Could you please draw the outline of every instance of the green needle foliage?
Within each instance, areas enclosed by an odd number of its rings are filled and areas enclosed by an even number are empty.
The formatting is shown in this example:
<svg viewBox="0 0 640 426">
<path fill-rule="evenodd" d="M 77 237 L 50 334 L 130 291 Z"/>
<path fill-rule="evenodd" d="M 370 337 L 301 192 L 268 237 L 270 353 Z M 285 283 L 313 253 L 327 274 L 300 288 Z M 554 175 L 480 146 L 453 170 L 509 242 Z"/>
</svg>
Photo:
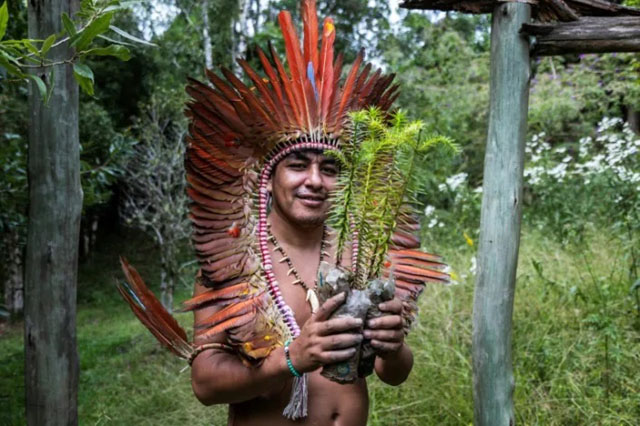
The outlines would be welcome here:
<svg viewBox="0 0 640 426">
<path fill-rule="evenodd" d="M 342 171 L 333 198 L 333 207 L 328 220 L 337 233 L 337 252 L 341 253 L 349 243 L 352 248 L 352 269 L 355 273 L 354 288 L 365 288 L 370 279 L 379 276 L 394 232 L 413 211 L 416 196 L 420 191 L 419 169 L 421 165 L 428 164 L 428 157 L 435 147 L 443 147 L 453 153 L 457 149 L 451 140 L 442 136 L 424 136 L 422 121 L 409 121 L 401 110 L 389 117 L 376 108 L 351 113 L 350 126 L 344 137 L 342 153 L 332 153 L 340 163 Z"/>
</svg>

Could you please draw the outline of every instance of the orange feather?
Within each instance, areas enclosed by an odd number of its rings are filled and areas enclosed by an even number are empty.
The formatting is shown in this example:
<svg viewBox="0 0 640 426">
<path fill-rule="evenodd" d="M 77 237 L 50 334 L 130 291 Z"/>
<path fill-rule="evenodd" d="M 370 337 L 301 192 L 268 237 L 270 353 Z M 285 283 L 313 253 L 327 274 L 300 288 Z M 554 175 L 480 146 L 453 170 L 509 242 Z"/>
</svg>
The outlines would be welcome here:
<svg viewBox="0 0 640 426">
<path fill-rule="evenodd" d="M 226 307 L 210 316 L 194 326 L 199 329 L 219 324 L 231 318 L 245 315 L 246 313 L 254 311 L 261 301 L 259 297 L 253 297 L 248 299 Z"/>
<path fill-rule="evenodd" d="M 191 298 L 184 302 L 182 312 L 191 311 L 214 302 L 221 301 L 228 303 L 228 301 L 242 296 L 246 296 L 249 292 L 249 286 L 247 282 L 243 282 L 231 286 L 220 289 L 210 289 L 205 292 Z"/>
</svg>

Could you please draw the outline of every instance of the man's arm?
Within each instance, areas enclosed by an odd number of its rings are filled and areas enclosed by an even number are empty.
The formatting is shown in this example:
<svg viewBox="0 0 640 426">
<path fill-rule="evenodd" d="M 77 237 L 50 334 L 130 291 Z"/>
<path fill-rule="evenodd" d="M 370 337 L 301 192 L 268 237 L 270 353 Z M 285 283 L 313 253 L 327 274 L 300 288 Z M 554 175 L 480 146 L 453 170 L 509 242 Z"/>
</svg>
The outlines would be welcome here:
<svg viewBox="0 0 640 426">
<path fill-rule="evenodd" d="M 390 385 L 395 386 L 399 385 L 405 381 L 412 370 L 413 362 L 413 358 L 412 351 L 406 343 L 402 343 L 401 349 L 394 353 L 383 355 L 385 356 L 378 355 L 375 361 L 375 370 L 378 377 L 384 382 Z"/>
<path fill-rule="evenodd" d="M 282 348 L 278 348 L 267 357 L 259 367 L 249 367 L 244 365 L 238 356 L 216 350 L 205 351 L 196 358 L 192 365 L 192 387 L 195 395 L 205 405 L 228 403 L 234 403 L 249 400 L 276 390 L 280 390 L 291 374 L 288 369 Z"/>
<path fill-rule="evenodd" d="M 371 345 L 376 350 L 375 371 L 379 378 L 387 384 L 396 386 L 404 382 L 412 370 L 413 362 L 413 356 L 410 348 L 404 341 L 403 320 L 401 316 L 402 304 L 397 298 L 380 304 L 378 309 L 386 315 L 368 321 L 364 333 L 365 338 L 371 339 Z"/>
<path fill-rule="evenodd" d="M 197 398 L 206 405 L 246 401 L 281 389 L 286 379 L 292 377 L 286 362 L 283 348 L 277 348 L 267 357 L 259 367 L 251 367 L 244 365 L 236 355 L 227 353 L 221 350 L 206 350 L 195 358 L 192 365 L 192 387 Z M 361 320 L 349 318 L 328 319 L 332 312 L 344 302 L 344 295 L 338 295 L 326 301 L 320 308 L 303 326 L 300 335 L 290 346 L 290 357 L 295 369 L 301 373 L 313 371 L 325 364 L 346 360 L 354 354 L 354 348 L 362 339 L 362 335 L 350 332 L 362 326 Z M 216 308 L 206 308 L 195 312 L 196 323 L 211 315 Z M 221 334 L 207 342 L 224 342 L 225 336 Z M 196 295 L 205 290 L 196 286 Z M 207 343 L 199 340 L 199 344 Z"/>
</svg>

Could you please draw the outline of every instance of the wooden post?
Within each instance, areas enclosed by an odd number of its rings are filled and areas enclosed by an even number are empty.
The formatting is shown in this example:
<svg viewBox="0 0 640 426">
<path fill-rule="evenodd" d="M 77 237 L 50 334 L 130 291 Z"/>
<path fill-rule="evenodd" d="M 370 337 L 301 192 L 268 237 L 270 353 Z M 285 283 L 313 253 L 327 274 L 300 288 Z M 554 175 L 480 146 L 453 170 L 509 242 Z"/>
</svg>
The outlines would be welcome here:
<svg viewBox="0 0 640 426">
<path fill-rule="evenodd" d="M 500 3 L 493 10 L 491 40 L 491 62 L 489 127 L 485 157 L 480 237 L 478 251 L 478 271 L 474 296 L 472 349 L 473 369 L 474 422 L 476 426 L 510 426 L 515 424 L 513 402 L 514 384 L 511 349 L 511 332 L 516 270 L 520 235 L 522 184 L 530 70 L 529 41 L 518 33 L 522 25 L 530 20 L 530 5 L 525 3 Z"/>
<path fill-rule="evenodd" d="M 25 291 L 25 369 L 26 417 L 28 425 L 77 425 L 77 404 L 78 358 L 76 348 L 76 298 L 77 264 L 82 197 L 79 168 L 78 85 L 74 79 L 71 65 L 55 65 L 51 83 L 54 88 L 48 103 L 44 105 L 35 84 L 30 87 L 29 100 L 29 137 L 28 160 L 29 196 L 29 218 L 27 242 Z M 77 0 L 29 0 L 29 38 L 43 39 L 62 30 L 61 15 L 64 11 L 71 16 L 77 8 Z M 50 58 L 55 61 L 72 57 L 70 49 L 66 43 L 50 50 Z M 37 74 L 47 81 L 48 74 L 43 70 L 36 70 Z"/>
</svg>

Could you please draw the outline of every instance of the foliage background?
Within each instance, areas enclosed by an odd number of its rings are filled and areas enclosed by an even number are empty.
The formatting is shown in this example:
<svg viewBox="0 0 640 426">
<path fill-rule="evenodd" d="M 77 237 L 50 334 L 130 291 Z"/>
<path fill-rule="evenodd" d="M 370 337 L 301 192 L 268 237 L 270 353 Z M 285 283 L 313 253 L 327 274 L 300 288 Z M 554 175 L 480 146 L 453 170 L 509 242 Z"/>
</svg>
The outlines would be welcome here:
<svg viewBox="0 0 640 426">
<path fill-rule="evenodd" d="M 520 424 L 561 425 L 636 425 L 640 423 L 640 305 L 638 275 L 640 248 L 640 137 L 640 94 L 638 54 L 571 55 L 533 60 L 525 182 L 524 226 L 518 273 L 514 325 L 516 412 Z M 131 47 L 132 57 L 128 63 L 105 57 L 89 59 L 95 82 L 95 95 L 81 95 L 80 123 L 84 220 L 99 218 L 94 248 L 82 258 L 78 297 L 79 350 L 81 361 L 80 416 L 82 424 L 212 424 L 224 424 L 225 407 L 204 408 L 192 397 L 188 377 L 181 363 L 162 351 L 117 297 L 113 283 L 121 278 L 116 255 L 126 254 L 156 291 L 160 284 L 159 248 L 149 236 L 125 226 L 119 212 L 125 187 L 124 171 L 137 147 L 186 131 L 182 110 L 187 98 L 183 90 L 187 76 L 203 78 L 205 29 L 214 63 L 233 68 L 232 55 L 243 55 L 256 62 L 252 47 L 273 42 L 277 49 L 283 49 L 275 18 L 282 7 L 296 14 L 297 0 L 223 1 L 160 0 L 137 4 L 132 11 L 117 15 L 115 25 L 136 36 L 154 42 L 158 47 Z M 444 254 L 459 285 L 428 289 L 421 302 L 422 316 L 410 340 L 418 362 L 409 382 L 397 388 L 386 387 L 374 379 L 370 381 L 371 425 L 468 425 L 472 422 L 470 352 L 471 314 L 488 104 L 489 24 L 488 17 L 399 11 L 386 0 L 348 1 L 319 1 L 319 13 L 333 15 L 347 64 L 361 45 L 366 47 L 370 61 L 397 75 L 403 91 L 398 103 L 411 119 L 421 119 L 430 132 L 452 138 L 462 149 L 458 157 L 433 156 L 419 176 L 428 195 L 424 196 L 423 241 L 426 249 Z M 25 232 L 27 200 L 26 161 L 27 110 L 25 85 L 10 82 L 0 67 L 0 253 L 8 249 L 6 235 Z M 24 423 L 21 317 L 0 324 L 0 425 Z M 194 275 L 193 257 L 186 232 L 179 244 L 176 304 L 189 295 Z M 10 0 L 7 38 L 26 38 L 26 2 Z M 149 137 L 147 112 L 159 105 L 171 131 L 160 138 Z M 181 320 L 188 329 L 192 318 L 182 315 Z M 2 263 L 0 276 L 6 277 L 7 265 Z"/>
</svg>

